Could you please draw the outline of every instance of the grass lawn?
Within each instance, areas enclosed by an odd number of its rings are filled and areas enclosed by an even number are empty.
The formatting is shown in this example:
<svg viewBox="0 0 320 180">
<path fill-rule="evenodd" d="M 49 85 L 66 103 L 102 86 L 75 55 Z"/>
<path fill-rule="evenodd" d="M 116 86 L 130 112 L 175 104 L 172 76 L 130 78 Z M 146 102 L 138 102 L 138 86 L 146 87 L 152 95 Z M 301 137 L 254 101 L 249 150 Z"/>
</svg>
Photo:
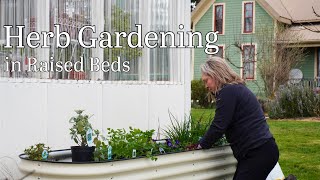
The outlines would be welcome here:
<svg viewBox="0 0 320 180">
<path fill-rule="evenodd" d="M 210 120 L 208 118 L 213 117 L 215 113 L 214 109 L 193 109 L 192 108 L 191 113 L 192 118 L 196 118 L 196 119 L 201 117 L 202 115 L 205 120 L 208 120 L 206 119 Z"/>
<path fill-rule="evenodd" d="M 284 174 L 287 175 L 291 174 L 295 175 L 298 179 L 307 180 L 320 180 L 320 122 L 311 122 L 292 120 L 268 120 L 268 123 L 273 134 L 279 147 L 280 153 L 280 157 L 279 162 Z M 202 114 L 208 115 L 215 110 L 209 109 L 192 109 L 192 116 L 195 118 L 199 117 Z"/>
</svg>

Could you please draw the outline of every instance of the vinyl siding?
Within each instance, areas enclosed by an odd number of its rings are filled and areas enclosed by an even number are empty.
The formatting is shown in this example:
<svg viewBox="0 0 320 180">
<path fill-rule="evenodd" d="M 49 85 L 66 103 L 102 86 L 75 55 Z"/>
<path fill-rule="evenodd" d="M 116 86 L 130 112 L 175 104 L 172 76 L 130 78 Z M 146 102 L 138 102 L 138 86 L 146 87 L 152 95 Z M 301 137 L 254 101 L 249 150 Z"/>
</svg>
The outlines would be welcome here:
<svg viewBox="0 0 320 180">
<path fill-rule="evenodd" d="M 205 34 L 206 34 L 210 31 L 212 31 L 212 9 L 212 5 L 209 9 L 202 17 L 198 22 L 195 27 L 195 31 L 201 32 L 202 34 L 202 40 L 204 48 L 196 48 L 194 51 L 194 79 L 199 79 L 201 78 L 200 65 L 205 62 L 205 61 L 207 58 L 207 56 L 205 52 L 204 53 L 205 47 L 205 42 L 206 44 L 205 38 Z M 194 41 L 196 45 L 197 43 L 198 45 L 198 40 L 196 37 Z"/>
</svg>

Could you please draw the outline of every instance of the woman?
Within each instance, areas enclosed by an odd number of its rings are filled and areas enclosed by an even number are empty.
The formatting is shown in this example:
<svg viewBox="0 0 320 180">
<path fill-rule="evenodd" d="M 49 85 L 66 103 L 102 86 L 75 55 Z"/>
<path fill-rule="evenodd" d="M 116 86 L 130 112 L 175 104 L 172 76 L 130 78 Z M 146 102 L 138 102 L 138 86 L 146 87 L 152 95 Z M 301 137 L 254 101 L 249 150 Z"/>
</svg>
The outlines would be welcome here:
<svg viewBox="0 0 320 180">
<path fill-rule="evenodd" d="M 234 156 L 238 160 L 237 169 L 233 179 L 237 180 L 247 180 L 251 179 L 258 180 L 265 180 L 266 178 L 277 162 L 279 157 L 279 153 L 278 148 L 266 122 L 265 117 L 260 105 L 255 96 L 244 84 L 244 82 L 230 67 L 224 59 L 218 57 L 214 57 L 206 61 L 201 67 L 202 79 L 207 89 L 215 95 L 216 101 L 216 111 L 214 120 L 206 133 L 200 141 L 198 148 L 210 148 L 224 133 L 231 146 Z"/>
</svg>

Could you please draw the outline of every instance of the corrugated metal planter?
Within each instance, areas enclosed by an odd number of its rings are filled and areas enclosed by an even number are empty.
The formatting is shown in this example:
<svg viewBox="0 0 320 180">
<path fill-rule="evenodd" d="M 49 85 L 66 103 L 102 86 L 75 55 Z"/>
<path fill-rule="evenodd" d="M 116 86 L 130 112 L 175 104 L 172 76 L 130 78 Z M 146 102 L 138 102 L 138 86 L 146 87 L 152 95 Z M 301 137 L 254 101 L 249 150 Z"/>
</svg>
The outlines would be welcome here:
<svg viewBox="0 0 320 180">
<path fill-rule="evenodd" d="M 232 179 L 236 168 L 237 161 L 233 156 L 231 148 L 228 145 L 223 147 L 218 147 L 207 150 L 199 150 L 177 153 L 162 155 L 158 156 L 158 161 L 152 161 L 146 158 L 141 158 L 126 160 L 107 162 L 79 163 L 71 163 L 68 159 L 70 155 L 70 151 L 59 151 L 60 157 L 62 152 L 64 157 L 58 161 L 54 162 L 46 161 L 34 161 L 25 159 L 25 155 L 21 155 L 21 161 L 19 165 L 20 170 L 26 173 L 30 173 L 26 180 L 35 180 L 41 179 L 45 180 L 58 179 L 62 179 L 66 180 L 71 179 L 99 179 L 103 180 L 112 179 L 140 179 L 138 180 L 147 179 L 215 179 Z M 51 155 L 55 156 L 53 152 Z"/>
</svg>

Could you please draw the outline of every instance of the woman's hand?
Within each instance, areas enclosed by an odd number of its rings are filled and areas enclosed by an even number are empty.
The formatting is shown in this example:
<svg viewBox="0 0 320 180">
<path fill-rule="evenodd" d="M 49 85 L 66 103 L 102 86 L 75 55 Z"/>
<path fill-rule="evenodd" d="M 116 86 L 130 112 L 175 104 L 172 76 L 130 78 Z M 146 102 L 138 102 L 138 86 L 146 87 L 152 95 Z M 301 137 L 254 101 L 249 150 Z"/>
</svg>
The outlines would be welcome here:
<svg viewBox="0 0 320 180">
<path fill-rule="evenodd" d="M 198 146 L 197 145 L 196 149 L 202 149 L 201 145 L 199 143 Z"/>
<path fill-rule="evenodd" d="M 193 150 L 202 149 L 201 145 L 197 143 L 197 144 L 188 145 L 186 148 L 188 150 Z"/>
</svg>

